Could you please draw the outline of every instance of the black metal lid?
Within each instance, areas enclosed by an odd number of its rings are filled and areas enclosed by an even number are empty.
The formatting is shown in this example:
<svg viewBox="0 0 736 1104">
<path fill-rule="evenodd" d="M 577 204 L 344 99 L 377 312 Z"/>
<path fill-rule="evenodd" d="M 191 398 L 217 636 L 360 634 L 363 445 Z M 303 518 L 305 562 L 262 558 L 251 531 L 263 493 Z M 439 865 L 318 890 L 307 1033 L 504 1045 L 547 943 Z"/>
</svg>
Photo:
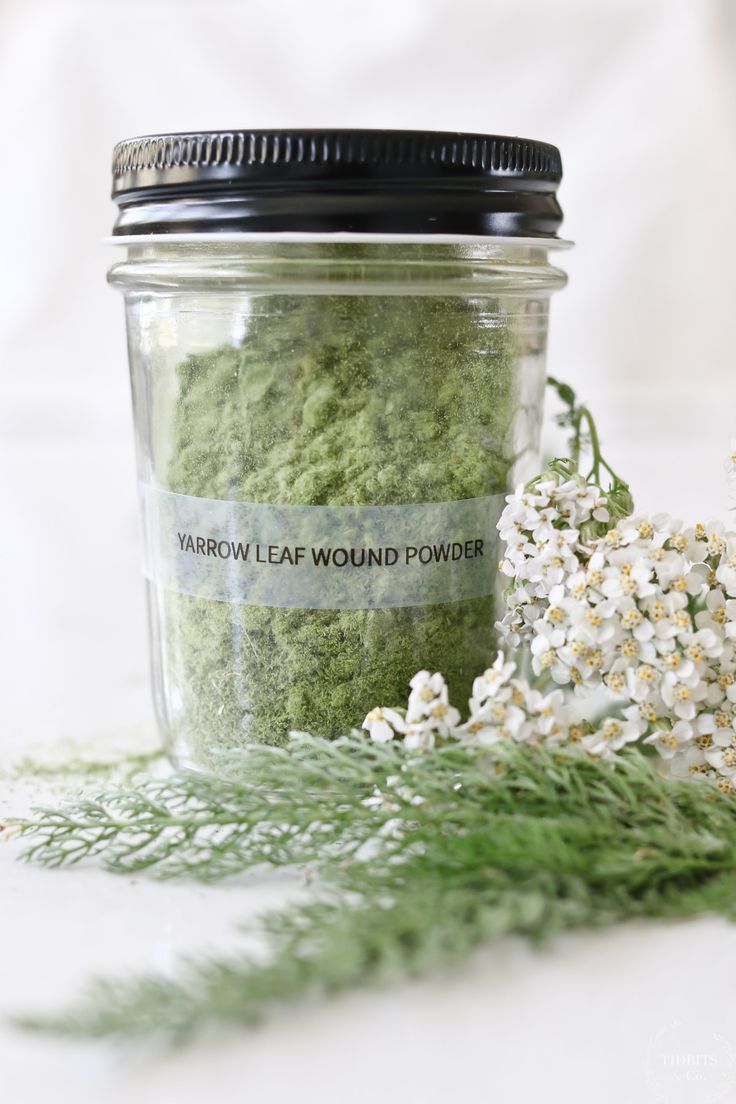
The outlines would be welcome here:
<svg viewBox="0 0 736 1104">
<path fill-rule="evenodd" d="M 114 149 L 112 195 L 120 208 L 113 235 L 259 232 L 434 234 L 554 238 L 563 217 L 555 194 L 562 175 L 560 153 L 553 145 L 521 138 L 450 132 L 360 129 L 356 130 L 295 130 L 219 131 L 148 136 L 121 141 Z"/>
</svg>

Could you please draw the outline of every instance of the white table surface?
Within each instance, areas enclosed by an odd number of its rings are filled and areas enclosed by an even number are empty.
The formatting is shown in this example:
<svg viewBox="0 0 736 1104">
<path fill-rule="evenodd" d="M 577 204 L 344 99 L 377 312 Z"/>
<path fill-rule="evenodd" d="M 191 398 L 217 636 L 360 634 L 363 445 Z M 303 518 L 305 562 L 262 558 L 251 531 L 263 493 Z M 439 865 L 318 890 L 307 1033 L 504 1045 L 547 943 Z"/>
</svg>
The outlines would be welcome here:
<svg viewBox="0 0 736 1104">
<path fill-rule="evenodd" d="M 177 1051 L 62 1042 L 23 1034 L 4 1022 L 0 1027 L 0 1099 L 13 1103 L 198 1104 L 202 1101 L 343 1101 L 620 1101 L 736 1099 L 736 1012 L 736 929 L 717 917 L 676 924 L 629 924 L 607 931 L 570 934 L 539 953 L 514 939 L 484 950 L 455 975 L 378 993 L 354 994 L 327 1005 L 290 1009 L 254 1034 L 218 1027 Z M 24 430 L 3 435 L 1 470 L 24 474 L 7 480 L 3 493 L 7 531 L 24 539 L 5 541 L 3 579 L 3 762 L 6 768 L 26 753 L 57 762 L 76 752 L 97 756 L 156 745 L 147 685 L 144 612 L 138 568 L 135 503 L 125 381 L 121 379 L 104 399 L 65 418 L 50 401 L 47 411 L 37 402 L 23 425 L 23 395 L 17 395 L 12 423 Z M 16 862 L 17 843 L 0 845 L 0 1009 L 5 1013 L 60 1008 L 91 975 L 171 968 L 179 952 L 238 946 L 237 921 L 283 899 L 290 887 L 281 878 L 210 888 L 115 877 L 93 867 L 52 873 Z M 725 510 L 721 460 L 732 432 L 731 411 L 695 391 L 670 401 L 653 450 L 648 433 L 651 405 L 608 395 L 602 419 L 616 460 L 638 478 L 639 501 L 701 518 Z M 37 780 L 0 778 L 2 812 L 21 811 L 46 791 Z"/>
</svg>

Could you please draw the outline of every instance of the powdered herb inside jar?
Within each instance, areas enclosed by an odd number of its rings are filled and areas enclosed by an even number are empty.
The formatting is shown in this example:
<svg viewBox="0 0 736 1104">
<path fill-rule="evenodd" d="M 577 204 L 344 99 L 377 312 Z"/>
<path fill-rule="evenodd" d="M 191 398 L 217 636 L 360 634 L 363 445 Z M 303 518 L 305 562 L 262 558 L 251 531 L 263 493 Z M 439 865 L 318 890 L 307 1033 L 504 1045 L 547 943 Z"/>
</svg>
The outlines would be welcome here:
<svg viewBox="0 0 736 1104">
<path fill-rule="evenodd" d="M 408 680 L 420 668 L 443 670 L 459 701 L 493 656 L 497 562 L 494 527 L 508 489 L 534 467 L 541 415 L 548 296 L 565 279 L 547 260 L 561 217 L 555 194 L 560 172 L 558 151 L 544 144 L 488 136 L 386 131 L 196 133 L 131 140 L 116 147 L 113 192 L 121 210 L 114 233 L 128 255 L 110 274 L 125 293 L 145 538 L 156 708 L 171 755 L 178 764 L 219 771 L 237 769 L 238 753 L 251 742 L 285 743 L 293 729 L 334 737 L 356 726 L 375 704 L 403 699 Z"/>
</svg>

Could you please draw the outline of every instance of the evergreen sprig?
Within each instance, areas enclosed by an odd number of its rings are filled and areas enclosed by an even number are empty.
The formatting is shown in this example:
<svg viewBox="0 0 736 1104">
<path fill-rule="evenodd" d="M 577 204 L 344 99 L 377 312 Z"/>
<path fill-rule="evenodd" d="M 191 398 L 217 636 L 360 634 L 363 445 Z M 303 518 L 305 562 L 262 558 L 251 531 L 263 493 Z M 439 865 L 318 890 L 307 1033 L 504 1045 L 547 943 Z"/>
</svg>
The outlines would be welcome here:
<svg viewBox="0 0 736 1104">
<path fill-rule="evenodd" d="M 650 758 L 630 747 L 614 763 L 561 755 L 548 749 L 500 745 L 490 751 L 452 743 L 420 755 L 397 743 L 379 746 L 356 733 L 335 743 L 300 734 L 287 749 L 259 746 L 244 752 L 243 781 L 225 782 L 185 772 L 165 779 L 141 779 L 131 788 L 115 788 L 38 814 L 16 826 L 30 844 L 26 858 L 54 867 L 96 856 L 110 870 L 214 880 L 263 864 L 307 866 L 317 876 L 311 899 L 265 915 L 259 924 L 268 952 L 184 964 L 178 980 L 150 977 L 97 982 L 79 1006 L 55 1018 L 24 1020 L 25 1025 L 80 1036 L 185 1035 L 211 1020 L 254 1023 L 283 1001 L 418 976 L 454 962 L 488 939 L 514 932 L 539 940 L 570 927 L 605 924 L 628 916 L 683 917 L 709 910 L 733 917 L 736 900 L 736 823 L 732 803 L 712 787 L 661 780 Z"/>
</svg>

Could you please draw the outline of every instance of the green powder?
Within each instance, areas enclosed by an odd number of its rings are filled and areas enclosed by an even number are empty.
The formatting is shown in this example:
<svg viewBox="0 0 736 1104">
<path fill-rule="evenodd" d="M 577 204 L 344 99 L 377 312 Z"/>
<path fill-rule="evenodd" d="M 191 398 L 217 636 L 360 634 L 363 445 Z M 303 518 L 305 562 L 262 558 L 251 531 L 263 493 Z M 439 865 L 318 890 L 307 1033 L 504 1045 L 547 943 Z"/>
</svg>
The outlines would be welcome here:
<svg viewBox="0 0 736 1104">
<path fill-rule="evenodd" d="M 320 505 L 375 505 L 460 500 L 505 492 L 509 480 L 511 427 L 517 394 L 516 346 L 495 303 L 483 297 L 369 295 L 270 296 L 254 299 L 242 343 L 187 357 L 179 366 L 168 489 L 191 496 L 268 503 Z M 163 600 L 164 697 L 177 705 L 168 718 L 183 760 L 211 768 L 249 741 L 281 743 L 294 728 L 333 738 L 360 723 L 369 708 L 405 700 L 407 682 L 419 667 L 443 671 L 458 702 L 468 696 L 473 678 L 492 655 L 494 614 L 492 597 L 418 607 L 363 610 L 309 610 L 238 606 L 168 592 Z"/>
</svg>

